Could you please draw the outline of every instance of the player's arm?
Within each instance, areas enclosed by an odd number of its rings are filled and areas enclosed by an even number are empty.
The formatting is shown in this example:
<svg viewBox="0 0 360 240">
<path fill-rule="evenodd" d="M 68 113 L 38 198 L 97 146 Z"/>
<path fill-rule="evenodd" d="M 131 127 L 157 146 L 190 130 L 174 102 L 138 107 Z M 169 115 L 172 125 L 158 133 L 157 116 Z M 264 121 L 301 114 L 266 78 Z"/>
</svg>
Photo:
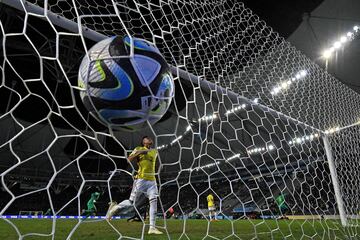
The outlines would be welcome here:
<svg viewBox="0 0 360 240">
<path fill-rule="evenodd" d="M 137 160 L 137 158 L 139 154 L 132 154 L 134 155 L 129 155 L 128 160 L 130 161 Z"/>
<path fill-rule="evenodd" d="M 95 196 L 94 200 L 95 198 L 94 202 L 99 199 L 100 195 L 100 193 L 99 192 L 95 192 Z"/>
<path fill-rule="evenodd" d="M 137 160 L 137 159 L 140 154 L 144 154 L 148 152 L 148 150 L 139 150 L 135 148 L 131 154 L 129 155 L 128 160 L 130 161 Z"/>
</svg>

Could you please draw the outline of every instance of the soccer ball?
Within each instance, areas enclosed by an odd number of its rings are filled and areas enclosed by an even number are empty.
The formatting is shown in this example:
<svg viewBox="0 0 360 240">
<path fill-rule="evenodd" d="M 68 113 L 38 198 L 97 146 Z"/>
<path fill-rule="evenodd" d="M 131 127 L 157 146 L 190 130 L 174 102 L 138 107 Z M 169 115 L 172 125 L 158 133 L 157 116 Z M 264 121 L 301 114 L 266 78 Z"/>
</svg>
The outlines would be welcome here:
<svg viewBox="0 0 360 240">
<path fill-rule="evenodd" d="M 157 47 L 153 44 L 145 40 L 137 38 L 133 38 L 133 46 L 129 36 L 122 37 L 116 36 L 101 41 L 94 45 L 81 62 L 78 78 L 78 86 L 83 89 L 80 94 L 83 103 L 87 110 L 97 119 L 104 124 L 113 128 L 131 131 L 135 131 L 143 128 L 147 126 L 147 120 L 151 125 L 156 123 L 165 114 L 171 103 L 174 93 L 174 82 L 168 65 Z"/>
</svg>

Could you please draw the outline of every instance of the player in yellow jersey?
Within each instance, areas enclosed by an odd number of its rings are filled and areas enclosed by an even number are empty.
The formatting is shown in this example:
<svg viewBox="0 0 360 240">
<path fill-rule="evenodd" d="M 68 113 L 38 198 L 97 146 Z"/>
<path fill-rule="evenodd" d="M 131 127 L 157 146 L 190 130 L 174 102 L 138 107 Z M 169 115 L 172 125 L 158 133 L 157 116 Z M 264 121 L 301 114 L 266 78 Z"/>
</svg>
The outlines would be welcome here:
<svg viewBox="0 0 360 240">
<path fill-rule="evenodd" d="M 155 226 L 155 220 L 157 209 L 157 203 L 158 191 L 155 176 L 155 170 L 157 154 L 158 154 L 156 149 L 151 149 L 153 142 L 151 138 L 145 135 L 142 139 L 141 146 L 136 147 L 133 151 L 128 158 L 129 161 L 137 161 L 138 169 L 133 186 L 133 188 L 129 199 L 125 200 L 118 204 L 117 205 L 115 201 L 111 203 L 107 214 L 107 219 L 111 220 L 112 216 L 119 210 L 126 208 L 133 205 L 135 199 L 142 193 L 149 199 L 150 211 L 150 226 L 148 234 L 163 234 Z"/>
<path fill-rule="evenodd" d="M 217 219 L 216 212 L 216 208 L 214 202 L 214 198 L 212 194 L 211 193 L 207 196 L 208 208 L 209 216 L 209 220 L 212 221 Z M 212 214 L 214 215 L 214 219 L 212 219 Z"/>
</svg>

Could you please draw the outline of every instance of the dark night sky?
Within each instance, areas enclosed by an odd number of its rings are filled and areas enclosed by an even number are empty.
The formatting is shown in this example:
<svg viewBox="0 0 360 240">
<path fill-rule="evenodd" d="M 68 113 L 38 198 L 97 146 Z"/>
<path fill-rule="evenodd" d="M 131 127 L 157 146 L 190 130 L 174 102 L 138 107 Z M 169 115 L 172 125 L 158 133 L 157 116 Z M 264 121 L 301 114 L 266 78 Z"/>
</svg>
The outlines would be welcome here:
<svg viewBox="0 0 360 240">
<path fill-rule="evenodd" d="M 278 0 L 274 1 L 264 0 L 243 0 L 242 2 L 254 12 L 263 20 L 276 31 L 280 33 L 280 35 L 286 38 L 299 26 L 302 20 L 304 14 L 312 11 L 324 1 L 322 0 Z"/>
</svg>

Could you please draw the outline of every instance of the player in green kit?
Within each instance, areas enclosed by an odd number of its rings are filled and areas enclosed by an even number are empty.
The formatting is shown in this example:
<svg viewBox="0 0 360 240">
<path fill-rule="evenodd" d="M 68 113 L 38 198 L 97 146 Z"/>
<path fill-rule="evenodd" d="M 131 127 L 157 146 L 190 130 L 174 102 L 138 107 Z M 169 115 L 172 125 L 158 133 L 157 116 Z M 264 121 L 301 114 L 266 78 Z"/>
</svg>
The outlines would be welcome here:
<svg viewBox="0 0 360 240">
<path fill-rule="evenodd" d="M 281 193 L 275 200 L 276 203 L 279 209 L 281 215 L 279 217 L 280 219 L 284 219 L 288 217 L 286 217 L 287 210 L 288 212 L 288 207 L 285 200 L 285 194 Z"/>
<path fill-rule="evenodd" d="M 87 207 L 86 211 L 85 209 L 82 210 L 82 214 L 85 214 L 86 217 L 84 218 L 90 217 L 88 216 L 92 215 L 97 212 L 97 209 L 95 205 L 96 201 L 99 199 L 100 193 L 98 192 L 94 192 L 91 194 L 91 198 L 90 198 L 87 203 Z"/>
<path fill-rule="evenodd" d="M 138 169 L 137 174 L 135 178 L 132 191 L 129 199 L 125 200 L 118 204 L 115 202 L 110 203 L 106 219 L 111 220 L 112 216 L 119 210 L 125 209 L 129 207 L 133 206 L 135 200 L 139 194 L 144 194 L 149 200 L 150 209 L 149 214 L 150 226 L 148 234 L 163 234 L 155 226 L 157 207 L 157 203 L 158 191 L 155 176 L 155 170 L 157 154 L 158 154 L 157 150 L 151 148 L 153 142 L 151 138 L 147 136 L 143 136 L 141 143 L 141 146 L 136 147 L 133 151 L 128 158 L 129 161 L 137 161 Z"/>
</svg>

